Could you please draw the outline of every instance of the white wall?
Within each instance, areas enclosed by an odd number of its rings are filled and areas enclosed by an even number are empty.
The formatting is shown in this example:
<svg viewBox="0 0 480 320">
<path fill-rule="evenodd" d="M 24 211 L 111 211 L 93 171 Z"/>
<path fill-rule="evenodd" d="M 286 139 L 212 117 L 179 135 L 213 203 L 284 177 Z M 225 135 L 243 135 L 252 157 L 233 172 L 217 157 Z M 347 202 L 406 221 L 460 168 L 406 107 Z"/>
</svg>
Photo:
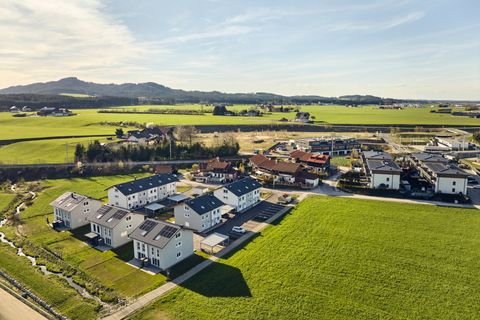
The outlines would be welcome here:
<svg viewBox="0 0 480 320">
<path fill-rule="evenodd" d="M 214 195 L 223 202 L 235 208 L 236 211 L 239 212 L 246 210 L 252 207 L 260 201 L 260 189 L 253 190 L 245 195 L 238 197 L 227 189 L 223 187 L 214 191 Z"/>
<path fill-rule="evenodd" d="M 202 215 L 197 214 L 194 210 L 184 203 L 177 205 L 174 209 L 175 223 L 179 225 L 194 229 L 198 232 L 201 232 L 212 227 L 221 222 L 221 213 L 220 208 L 210 211 Z"/>
<path fill-rule="evenodd" d="M 155 188 L 147 189 L 143 191 L 129 195 L 125 195 L 120 192 L 117 188 L 113 187 L 108 190 L 108 203 L 111 205 L 126 209 L 132 209 L 142 207 L 150 203 L 160 201 L 172 195 L 176 194 L 176 181 L 168 184 L 161 186 Z"/>
<path fill-rule="evenodd" d="M 193 254 L 194 250 L 193 237 L 193 232 L 190 230 L 181 229 L 168 243 L 163 249 L 148 244 L 141 241 L 135 240 L 133 241 L 134 251 L 134 255 L 136 259 L 140 259 L 143 257 L 147 257 L 151 264 L 163 270 L 167 269 Z M 178 253 L 181 255 L 177 257 Z"/>
<path fill-rule="evenodd" d="M 96 213 L 97 210 L 101 207 L 102 203 L 96 200 L 87 198 L 83 202 L 76 206 L 73 210 L 69 211 L 64 210 L 60 208 L 54 207 L 54 220 L 62 220 L 67 228 L 74 229 L 78 228 L 85 225 L 89 224 L 88 217 Z"/>
<path fill-rule="evenodd" d="M 375 189 L 380 187 L 382 184 L 388 187 L 387 188 L 387 189 L 398 190 L 400 187 L 400 174 L 394 174 L 376 173 L 372 173 L 370 187 Z"/>
<path fill-rule="evenodd" d="M 441 177 L 437 177 L 437 180 L 435 186 L 435 192 L 437 192 L 447 194 L 456 194 L 463 193 L 465 196 L 467 193 L 467 186 L 468 180 L 465 178 L 459 178 Z"/>
</svg>

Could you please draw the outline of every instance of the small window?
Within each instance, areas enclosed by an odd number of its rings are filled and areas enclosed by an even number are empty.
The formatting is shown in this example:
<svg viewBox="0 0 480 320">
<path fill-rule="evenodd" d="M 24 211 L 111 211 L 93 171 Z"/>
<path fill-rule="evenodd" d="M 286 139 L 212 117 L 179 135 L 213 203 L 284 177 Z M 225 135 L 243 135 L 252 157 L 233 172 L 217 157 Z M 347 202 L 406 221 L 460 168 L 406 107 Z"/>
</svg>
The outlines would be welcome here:
<svg viewBox="0 0 480 320">
<path fill-rule="evenodd" d="M 456 189 L 454 188 L 452 188 L 452 193 L 455 193 L 456 191 Z"/>
<path fill-rule="evenodd" d="M 177 243 L 176 246 L 177 247 L 178 247 L 182 246 L 182 242 L 181 241 Z"/>
<path fill-rule="evenodd" d="M 389 176 L 388 178 L 387 176 L 386 181 L 389 182 L 390 180 Z"/>
<path fill-rule="evenodd" d="M 452 184 L 454 187 L 456 185 L 456 181 L 453 181 Z"/>
<path fill-rule="evenodd" d="M 176 238 L 182 237 L 181 236 L 181 232 L 179 232 L 176 234 Z"/>
<path fill-rule="evenodd" d="M 177 259 L 181 257 L 182 253 L 181 255 L 181 252 L 177 252 L 176 256 L 177 258 Z"/>
</svg>

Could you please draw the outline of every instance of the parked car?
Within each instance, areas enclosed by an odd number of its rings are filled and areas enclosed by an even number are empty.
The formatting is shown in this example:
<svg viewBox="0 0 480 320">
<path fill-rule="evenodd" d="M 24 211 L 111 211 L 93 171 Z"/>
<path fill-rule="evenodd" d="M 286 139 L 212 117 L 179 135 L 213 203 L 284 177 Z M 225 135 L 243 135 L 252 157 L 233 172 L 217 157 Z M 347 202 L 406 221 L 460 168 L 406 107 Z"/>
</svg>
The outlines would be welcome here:
<svg viewBox="0 0 480 320">
<path fill-rule="evenodd" d="M 232 232 L 239 233 L 243 234 L 247 232 L 246 231 L 243 227 L 239 226 L 235 226 L 232 228 Z"/>
<path fill-rule="evenodd" d="M 267 220 L 268 218 L 269 220 L 269 217 L 265 215 L 260 214 L 260 215 L 255 216 L 253 219 L 253 220 L 262 222 L 263 221 Z"/>
</svg>

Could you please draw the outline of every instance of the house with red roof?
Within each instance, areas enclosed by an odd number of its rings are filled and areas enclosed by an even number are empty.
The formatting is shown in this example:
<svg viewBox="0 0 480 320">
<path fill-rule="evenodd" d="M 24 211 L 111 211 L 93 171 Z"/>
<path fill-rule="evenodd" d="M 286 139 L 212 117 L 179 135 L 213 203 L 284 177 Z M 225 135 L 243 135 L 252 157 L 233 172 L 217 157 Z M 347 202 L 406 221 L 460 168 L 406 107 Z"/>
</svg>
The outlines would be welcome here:
<svg viewBox="0 0 480 320">
<path fill-rule="evenodd" d="M 205 183 L 223 183 L 235 181 L 238 177 L 238 170 L 236 170 L 231 162 L 221 160 L 217 157 L 208 161 L 207 163 L 200 164 L 199 170 L 194 176 L 195 181 Z"/>
<path fill-rule="evenodd" d="M 330 161 L 331 157 L 329 155 L 307 152 L 299 150 L 296 150 L 292 152 L 291 151 L 290 156 L 291 160 L 296 163 L 299 163 L 311 169 L 317 173 L 324 173 L 328 171 L 330 167 Z"/>
</svg>

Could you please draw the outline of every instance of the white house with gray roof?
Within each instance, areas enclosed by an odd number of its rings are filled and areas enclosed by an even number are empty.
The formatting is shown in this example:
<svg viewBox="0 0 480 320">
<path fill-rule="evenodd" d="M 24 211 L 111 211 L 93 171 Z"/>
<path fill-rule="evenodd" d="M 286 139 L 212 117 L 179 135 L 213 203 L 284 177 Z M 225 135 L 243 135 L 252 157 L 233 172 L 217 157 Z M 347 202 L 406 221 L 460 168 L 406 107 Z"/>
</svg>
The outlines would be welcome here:
<svg viewBox="0 0 480 320">
<path fill-rule="evenodd" d="M 400 187 L 400 180 L 402 171 L 398 165 L 394 161 L 392 156 L 388 153 L 372 151 L 365 151 L 362 155 L 363 168 L 369 184 L 369 187 L 373 189 L 383 189 L 398 190 Z"/>
<path fill-rule="evenodd" d="M 468 174 L 460 169 L 454 164 L 447 159 L 440 155 L 423 153 L 414 153 L 409 156 L 410 164 L 416 168 L 421 176 L 431 184 L 435 193 L 452 194 L 460 194 L 467 195 Z"/>
<path fill-rule="evenodd" d="M 108 203 L 114 206 L 130 210 L 140 208 L 154 202 L 160 201 L 176 193 L 176 185 L 178 181 L 177 177 L 172 174 L 158 174 L 149 177 L 138 179 L 113 186 L 108 189 Z"/>
<path fill-rule="evenodd" d="M 102 205 L 101 201 L 83 195 L 72 192 L 66 192 L 50 203 L 53 208 L 54 218 L 54 223 L 56 223 L 67 229 L 75 229 L 89 224 L 88 217 L 96 212 Z"/>
<path fill-rule="evenodd" d="M 194 251 L 193 238 L 193 231 L 178 225 L 162 221 L 147 219 L 142 223 L 129 235 L 133 242 L 135 259 L 140 260 L 147 260 L 149 264 L 163 270 L 167 269 L 179 262 L 192 255 Z"/>
<path fill-rule="evenodd" d="M 100 241 L 97 240 L 98 244 L 102 244 L 114 248 L 121 246 L 131 241 L 131 239 L 127 236 L 145 220 L 144 215 L 136 213 L 120 208 L 108 205 L 104 205 L 94 213 L 89 219 L 91 227 L 91 232 L 97 235 Z"/>
<path fill-rule="evenodd" d="M 237 212 L 241 212 L 246 210 L 254 206 L 260 202 L 260 192 L 261 184 L 256 180 L 250 177 L 245 178 L 226 185 L 214 191 L 214 195 L 223 202 L 233 207 Z"/>
<path fill-rule="evenodd" d="M 221 223 L 221 217 L 222 213 L 221 210 L 224 205 L 225 204 L 212 194 L 207 194 L 188 200 L 174 208 L 175 222 L 176 224 L 190 228 L 200 232 L 202 232 L 215 226 Z"/>
</svg>

